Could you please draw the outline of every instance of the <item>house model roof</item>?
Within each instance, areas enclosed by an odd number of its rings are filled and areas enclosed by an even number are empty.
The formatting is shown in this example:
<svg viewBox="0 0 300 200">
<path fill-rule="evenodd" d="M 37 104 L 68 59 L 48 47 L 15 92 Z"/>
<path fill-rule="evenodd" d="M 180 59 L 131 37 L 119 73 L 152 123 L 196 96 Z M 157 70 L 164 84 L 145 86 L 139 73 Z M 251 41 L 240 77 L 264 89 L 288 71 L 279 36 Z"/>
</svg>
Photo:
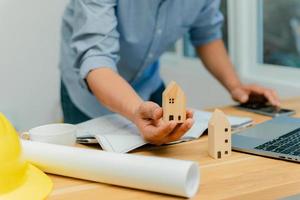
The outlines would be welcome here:
<svg viewBox="0 0 300 200">
<path fill-rule="evenodd" d="M 211 118 L 209 122 L 209 123 L 213 125 L 222 124 L 227 123 L 225 124 L 230 124 L 226 116 L 223 112 L 218 109 L 216 109 L 213 113 Z"/>
<path fill-rule="evenodd" d="M 172 96 L 176 96 L 183 95 L 181 96 L 185 97 L 184 93 L 180 86 L 174 81 L 171 81 L 165 90 L 164 89 L 163 96 L 165 97 Z"/>
</svg>

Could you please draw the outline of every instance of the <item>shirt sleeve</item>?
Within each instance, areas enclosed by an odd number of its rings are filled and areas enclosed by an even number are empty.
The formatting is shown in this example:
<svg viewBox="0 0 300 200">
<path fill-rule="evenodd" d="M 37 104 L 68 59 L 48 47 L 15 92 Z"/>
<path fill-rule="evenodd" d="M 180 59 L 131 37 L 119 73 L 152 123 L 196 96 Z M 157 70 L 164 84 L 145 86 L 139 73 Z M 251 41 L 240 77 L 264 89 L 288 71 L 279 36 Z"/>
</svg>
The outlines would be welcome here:
<svg viewBox="0 0 300 200">
<path fill-rule="evenodd" d="M 115 14 L 116 0 L 73 0 L 74 8 L 72 28 L 73 32 L 71 40 L 71 47 L 76 54 L 75 67 L 79 67 L 80 78 L 85 79 L 90 70 L 103 67 L 108 67 L 117 72 L 116 62 L 117 63 L 119 59 L 119 34 L 117 30 L 117 19 Z"/>
<path fill-rule="evenodd" d="M 207 2 L 205 6 L 199 14 L 193 25 L 191 27 L 189 32 L 190 32 L 191 41 L 192 43 L 195 47 L 203 45 L 218 39 L 222 38 L 222 33 L 221 29 L 223 24 L 223 16 L 220 10 L 220 0 L 209 0 L 205 1 Z"/>
</svg>

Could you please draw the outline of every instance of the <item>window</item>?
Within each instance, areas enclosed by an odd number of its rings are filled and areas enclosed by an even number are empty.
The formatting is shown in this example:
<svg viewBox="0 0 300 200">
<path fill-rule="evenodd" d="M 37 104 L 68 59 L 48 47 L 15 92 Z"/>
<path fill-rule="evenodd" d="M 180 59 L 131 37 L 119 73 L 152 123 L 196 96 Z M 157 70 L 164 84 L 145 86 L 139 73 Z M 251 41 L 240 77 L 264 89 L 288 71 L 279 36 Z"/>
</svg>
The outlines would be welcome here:
<svg viewBox="0 0 300 200">
<path fill-rule="evenodd" d="M 172 115 L 169 116 L 169 121 L 170 121 L 174 120 L 174 116 Z"/>
<path fill-rule="evenodd" d="M 293 27 L 297 27 L 297 21 L 300 16 L 296 11 L 297 8 L 300 9 L 300 1 L 294 0 L 259 0 L 247 1 L 231 0 L 229 6 L 230 13 L 229 20 L 229 45 L 232 58 L 242 79 L 247 82 L 253 82 L 265 85 L 270 85 L 280 88 L 284 87 L 288 88 L 299 88 L 300 84 L 299 55 L 297 48 L 297 38 Z"/>
<path fill-rule="evenodd" d="M 300 0 L 263 0 L 261 4 L 262 4 L 261 9 L 263 20 L 262 26 L 259 31 L 264 31 L 260 34 L 263 36 L 263 42 L 261 48 L 263 48 L 263 59 L 259 61 L 263 63 L 283 66 L 284 67 L 293 67 L 300 68 L 300 4 Z"/>
<path fill-rule="evenodd" d="M 174 98 L 169 98 L 169 104 L 174 104 Z"/>
</svg>

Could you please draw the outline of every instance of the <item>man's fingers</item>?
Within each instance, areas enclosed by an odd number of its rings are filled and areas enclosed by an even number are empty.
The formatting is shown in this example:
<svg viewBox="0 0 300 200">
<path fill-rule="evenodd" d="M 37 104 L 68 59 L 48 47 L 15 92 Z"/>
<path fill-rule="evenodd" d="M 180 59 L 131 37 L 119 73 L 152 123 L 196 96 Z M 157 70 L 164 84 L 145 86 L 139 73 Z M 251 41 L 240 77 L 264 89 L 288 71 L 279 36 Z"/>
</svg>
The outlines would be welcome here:
<svg viewBox="0 0 300 200">
<path fill-rule="evenodd" d="M 186 118 L 188 119 L 189 118 L 193 118 L 194 114 L 194 111 L 190 109 L 187 109 L 186 114 Z"/>
<path fill-rule="evenodd" d="M 274 106 L 277 106 L 276 103 L 277 105 L 277 102 L 275 98 L 271 92 L 270 90 L 265 90 L 263 94 L 270 104 Z"/>
<path fill-rule="evenodd" d="M 264 94 L 266 98 L 267 98 L 271 105 L 278 107 L 280 107 L 280 102 L 278 97 L 276 93 L 275 93 L 271 90 L 267 90 Z"/>
<path fill-rule="evenodd" d="M 267 101 L 274 106 L 280 107 L 280 103 L 279 98 L 277 94 L 274 90 L 266 88 L 253 84 L 250 85 L 244 86 L 237 88 L 231 92 L 232 97 L 233 99 L 238 101 L 241 103 L 248 103 L 246 102 L 253 103 L 266 103 L 266 101 Z"/>
<path fill-rule="evenodd" d="M 163 110 L 160 106 L 159 108 L 157 108 L 154 110 L 153 117 L 154 120 L 158 120 L 163 117 Z"/>
<path fill-rule="evenodd" d="M 257 94 L 261 94 L 262 95 L 265 91 L 266 90 L 270 90 L 266 88 L 264 88 L 264 87 L 253 84 L 252 84 L 248 86 L 246 86 L 246 89 L 250 91 L 251 92 L 253 92 Z"/>
<path fill-rule="evenodd" d="M 251 86 L 247 86 L 246 89 L 249 90 L 249 91 L 254 93 L 263 95 L 263 94 L 265 90 L 265 88 L 255 85 L 249 85 Z"/>
<path fill-rule="evenodd" d="M 246 103 L 248 101 L 249 97 L 249 93 L 245 90 L 241 89 L 239 89 L 235 90 L 232 94 L 233 98 L 241 103 Z"/>
<path fill-rule="evenodd" d="M 146 140 L 152 144 L 160 145 L 164 143 L 165 138 L 174 130 L 177 124 L 176 122 L 171 122 L 165 123 L 163 122 L 159 124 L 158 127 L 154 126 L 148 127 L 147 131 L 147 135 L 144 135 L 144 139 Z"/>
<path fill-rule="evenodd" d="M 162 117 L 162 108 L 157 104 L 153 102 L 146 102 L 144 103 L 143 103 L 139 109 L 140 109 L 140 114 L 142 118 L 145 118 L 152 119 L 156 120 Z"/>
<path fill-rule="evenodd" d="M 276 102 L 276 105 L 274 106 L 280 107 L 281 102 L 280 101 L 279 97 L 276 91 L 271 89 L 272 90 L 270 90 Z"/>
<path fill-rule="evenodd" d="M 162 139 L 169 135 L 175 128 L 177 124 L 176 122 L 168 122 L 166 123 L 161 123 L 164 124 L 159 126 L 161 127 L 158 127 L 155 134 L 156 138 Z"/>
<path fill-rule="evenodd" d="M 268 102 L 274 106 L 280 106 L 280 103 L 279 98 L 277 94 L 274 90 L 254 85 L 250 85 L 248 89 L 252 92 L 257 93 L 255 94 L 263 95 L 268 101 Z"/>
<path fill-rule="evenodd" d="M 174 131 L 169 134 L 164 142 L 165 143 L 167 143 L 179 140 L 192 126 L 194 122 L 194 120 L 190 118 L 188 119 L 183 123 L 179 125 L 179 126 L 174 129 Z"/>
</svg>

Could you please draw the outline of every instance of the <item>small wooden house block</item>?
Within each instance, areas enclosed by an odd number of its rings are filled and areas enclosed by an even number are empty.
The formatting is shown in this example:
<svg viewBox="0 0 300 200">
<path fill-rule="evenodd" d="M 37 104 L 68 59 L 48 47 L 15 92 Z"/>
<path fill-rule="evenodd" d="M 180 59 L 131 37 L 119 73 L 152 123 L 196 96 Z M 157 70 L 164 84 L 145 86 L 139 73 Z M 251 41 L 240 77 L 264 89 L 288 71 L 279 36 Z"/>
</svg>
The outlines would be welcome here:
<svg viewBox="0 0 300 200">
<path fill-rule="evenodd" d="M 178 123 L 183 123 L 186 119 L 186 97 L 183 91 L 176 83 L 177 82 L 172 81 L 167 87 L 163 93 L 162 101 L 163 107 L 163 120 L 166 121 L 174 121 Z"/>
<path fill-rule="evenodd" d="M 208 152 L 210 156 L 216 159 L 220 159 L 231 155 L 231 126 L 225 114 L 221 111 L 217 109 L 216 109 L 213 114 L 209 122 L 208 129 Z"/>
</svg>

